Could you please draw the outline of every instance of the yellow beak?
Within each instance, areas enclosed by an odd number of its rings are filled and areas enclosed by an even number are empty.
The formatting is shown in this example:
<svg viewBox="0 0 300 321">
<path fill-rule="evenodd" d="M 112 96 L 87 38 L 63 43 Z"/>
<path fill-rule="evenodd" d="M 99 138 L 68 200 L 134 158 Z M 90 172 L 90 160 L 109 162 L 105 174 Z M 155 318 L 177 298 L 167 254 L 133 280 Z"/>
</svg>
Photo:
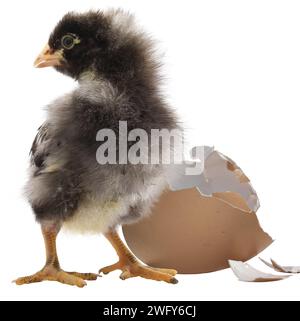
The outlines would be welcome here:
<svg viewBox="0 0 300 321">
<path fill-rule="evenodd" d="M 63 55 L 61 50 L 57 50 L 55 51 L 48 46 L 50 45 L 47 44 L 42 51 L 38 56 L 34 62 L 34 67 L 39 68 L 47 67 L 52 66 L 57 66 L 61 65 L 64 59 Z"/>
</svg>

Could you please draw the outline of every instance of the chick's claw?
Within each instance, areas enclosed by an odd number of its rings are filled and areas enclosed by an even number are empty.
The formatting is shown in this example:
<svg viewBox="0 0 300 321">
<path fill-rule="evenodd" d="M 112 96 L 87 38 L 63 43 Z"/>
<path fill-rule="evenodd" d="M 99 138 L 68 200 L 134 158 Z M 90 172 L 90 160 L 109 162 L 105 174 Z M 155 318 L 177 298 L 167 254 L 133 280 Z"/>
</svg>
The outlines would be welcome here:
<svg viewBox="0 0 300 321">
<path fill-rule="evenodd" d="M 107 274 L 116 270 L 121 269 L 123 268 L 121 268 L 121 264 L 122 263 L 118 262 L 117 263 L 104 267 L 99 270 L 99 275 L 100 273 Z"/>
</svg>

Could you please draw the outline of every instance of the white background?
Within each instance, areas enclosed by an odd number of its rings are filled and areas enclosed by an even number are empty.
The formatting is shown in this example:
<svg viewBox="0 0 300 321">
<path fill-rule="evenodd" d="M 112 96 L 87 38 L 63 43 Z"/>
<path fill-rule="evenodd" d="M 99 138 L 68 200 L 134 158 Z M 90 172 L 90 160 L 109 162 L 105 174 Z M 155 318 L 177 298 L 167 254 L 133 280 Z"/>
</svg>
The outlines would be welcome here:
<svg viewBox="0 0 300 321">
<path fill-rule="evenodd" d="M 83 289 L 47 282 L 19 287 L 10 282 L 17 277 L 36 272 L 44 263 L 44 246 L 38 226 L 35 222 L 30 208 L 22 196 L 22 187 L 25 183 L 29 149 L 37 128 L 44 119 L 43 107 L 52 99 L 74 87 L 74 82 L 50 69 L 37 70 L 32 67 L 33 60 L 47 41 L 50 32 L 59 18 L 67 11 L 121 6 L 136 14 L 141 24 L 160 41 L 159 47 L 165 54 L 166 93 L 170 102 L 183 117 L 190 142 L 200 145 L 214 145 L 218 150 L 234 159 L 250 178 L 260 197 L 261 207 L 258 213 L 262 225 L 277 241 L 261 255 L 266 258 L 270 256 L 284 264 L 300 264 L 300 213 L 299 208 L 300 154 L 299 150 L 300 62 L 300 1 L 275 0 L 229 1 L 140 1 L 99 1 L 47 1 L 0 1 L 0 75 L 1 87 L 0 104 L 1 156 L 0 297 L 4 299 L 138 300 L 143 299 L 189 300 L 250 299 L 299 299 L 300 278 L 295 276 L 286 281 L 263 284 L 250 284 L 239 282 L 230 270 L 201 275 L 178 275 L 179 282 L 176 286 L 137 278 L 124 281 L 119 280 L 117 271 L 90 284 Z M 60 234 L 58 242 L 58 249 L 62 265 L 67 270 L 95 272 L 102 266 L 113 263 L 116 259 L 115 253 L 103 237 L 92 237 Z M 255 260 L 256 267 L 263 267 Z"/>
</svg>

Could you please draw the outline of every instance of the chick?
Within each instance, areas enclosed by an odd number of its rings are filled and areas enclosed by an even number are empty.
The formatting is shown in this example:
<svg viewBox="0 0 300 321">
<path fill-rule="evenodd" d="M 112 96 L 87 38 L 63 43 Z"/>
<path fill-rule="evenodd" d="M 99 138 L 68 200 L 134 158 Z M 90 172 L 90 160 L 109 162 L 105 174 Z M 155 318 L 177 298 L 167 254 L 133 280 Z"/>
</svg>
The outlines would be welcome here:
<svg viewBox="0 0 300 321">
<path fill-rule="evenodd" d="M 152 129 L 166 129 L 170 130 L 179 128 L 177 117 L 164 101 L 159 88 L 159 65 L 155 56 L 151 39 L 136 26 L 133 16 L 121 10 L 110 10 L 106 12 L 92 11 L 85 13 L 68 13 L 59 22 L 51 34 L 47 44 L 34 63 L 39 68 L 51 66 L 60 72 L 78 81 L 78 86 L 71 92 L 56 100 L 47 107 L 47 120 L 39 129 L 31 149 L 30 177 L 26 186 L 26 194 L 37 220 L 40 224 L 46 248 L 46 265 L 34 275 L 19 278 L 15 281 L 18 285 L 49 280 L 82 287 L 86 284 L 85 280 L 95 280 L 99 274 L 88 273 L 66 272 L 61 269 L 56 250 L 56 238 L 61 228 L 65 227 L 78 232 L 91 233 L 103 233 L 115 249 L 119 257 L 119 262 L 103 268 L 98 272 L 106 274 L 117 269 L 122 271 L 120 278 L 125 279 L 138 276 L 145 278 L 173 283 L 177 283 L 175 270 L 148 267 L 139 262 L 122 241 L 117 232 L 117 226 L 132 223 L 150 213 L 152 205 L 165 188 L 165 168 L 163 164 L 124 164 L 120 162 L 116 164 L 99 164 L 96 157 L 97 151 L 101 143 L 96 140 L 97 132 L 104 128 L 113 130 L 117 135 L 117 144 L 112 147 L 118 150 L 118 141 L 119 121 L 127 122 L 128 131 L 137 128 L 144 129 L 149 135 Z"/>
</svg>

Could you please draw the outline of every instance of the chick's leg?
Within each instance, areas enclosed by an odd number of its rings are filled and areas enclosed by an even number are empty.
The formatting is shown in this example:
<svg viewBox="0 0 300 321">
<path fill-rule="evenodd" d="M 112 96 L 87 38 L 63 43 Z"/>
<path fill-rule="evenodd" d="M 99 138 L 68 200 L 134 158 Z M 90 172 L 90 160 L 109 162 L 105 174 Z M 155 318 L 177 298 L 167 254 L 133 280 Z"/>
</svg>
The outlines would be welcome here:
<svg viewBox="0 0 300 321">
<path fill-rule="evenodd" d="M 176 284 L 179 281 L 174 277 L 178 271 L 171 269 L 164 269 L 154 268 L 141 264 L 123 242 L 116 231 L 110 231 L 104 235 L 110 242 L 116 251 L 119 257 L 119 261 L 112 265 L 103 268 L 99 270 L 99 273 L 108 274 L 108 273 L 118 269 L 122 271 L 120 278 L 123 280 L 133 277 L 139 276 L 144 278 L 149 279 L 160 281 L 164 281 L 168 283 Z"/>
<path fill-rule="evenodd" d="M 56 225 L 42 225 L 42 233 L 44 238 L 46 253 L 46 263 L 44 267 L 38 272 L 30 276 L 21 277 L 14 281 L 18 285 L 33 283 L 47 280 L 48 281 L 55 281 L 66 284 L 81 287 L 85 286 L 86 284 L 85 280 L 96 280 L 98 275 L 92 273 L 88 273 L 66 272 L 61 269 L 60 266 L 57 254 L 56 245 L 56 238 L 61 226 Z"/>
</svg>

